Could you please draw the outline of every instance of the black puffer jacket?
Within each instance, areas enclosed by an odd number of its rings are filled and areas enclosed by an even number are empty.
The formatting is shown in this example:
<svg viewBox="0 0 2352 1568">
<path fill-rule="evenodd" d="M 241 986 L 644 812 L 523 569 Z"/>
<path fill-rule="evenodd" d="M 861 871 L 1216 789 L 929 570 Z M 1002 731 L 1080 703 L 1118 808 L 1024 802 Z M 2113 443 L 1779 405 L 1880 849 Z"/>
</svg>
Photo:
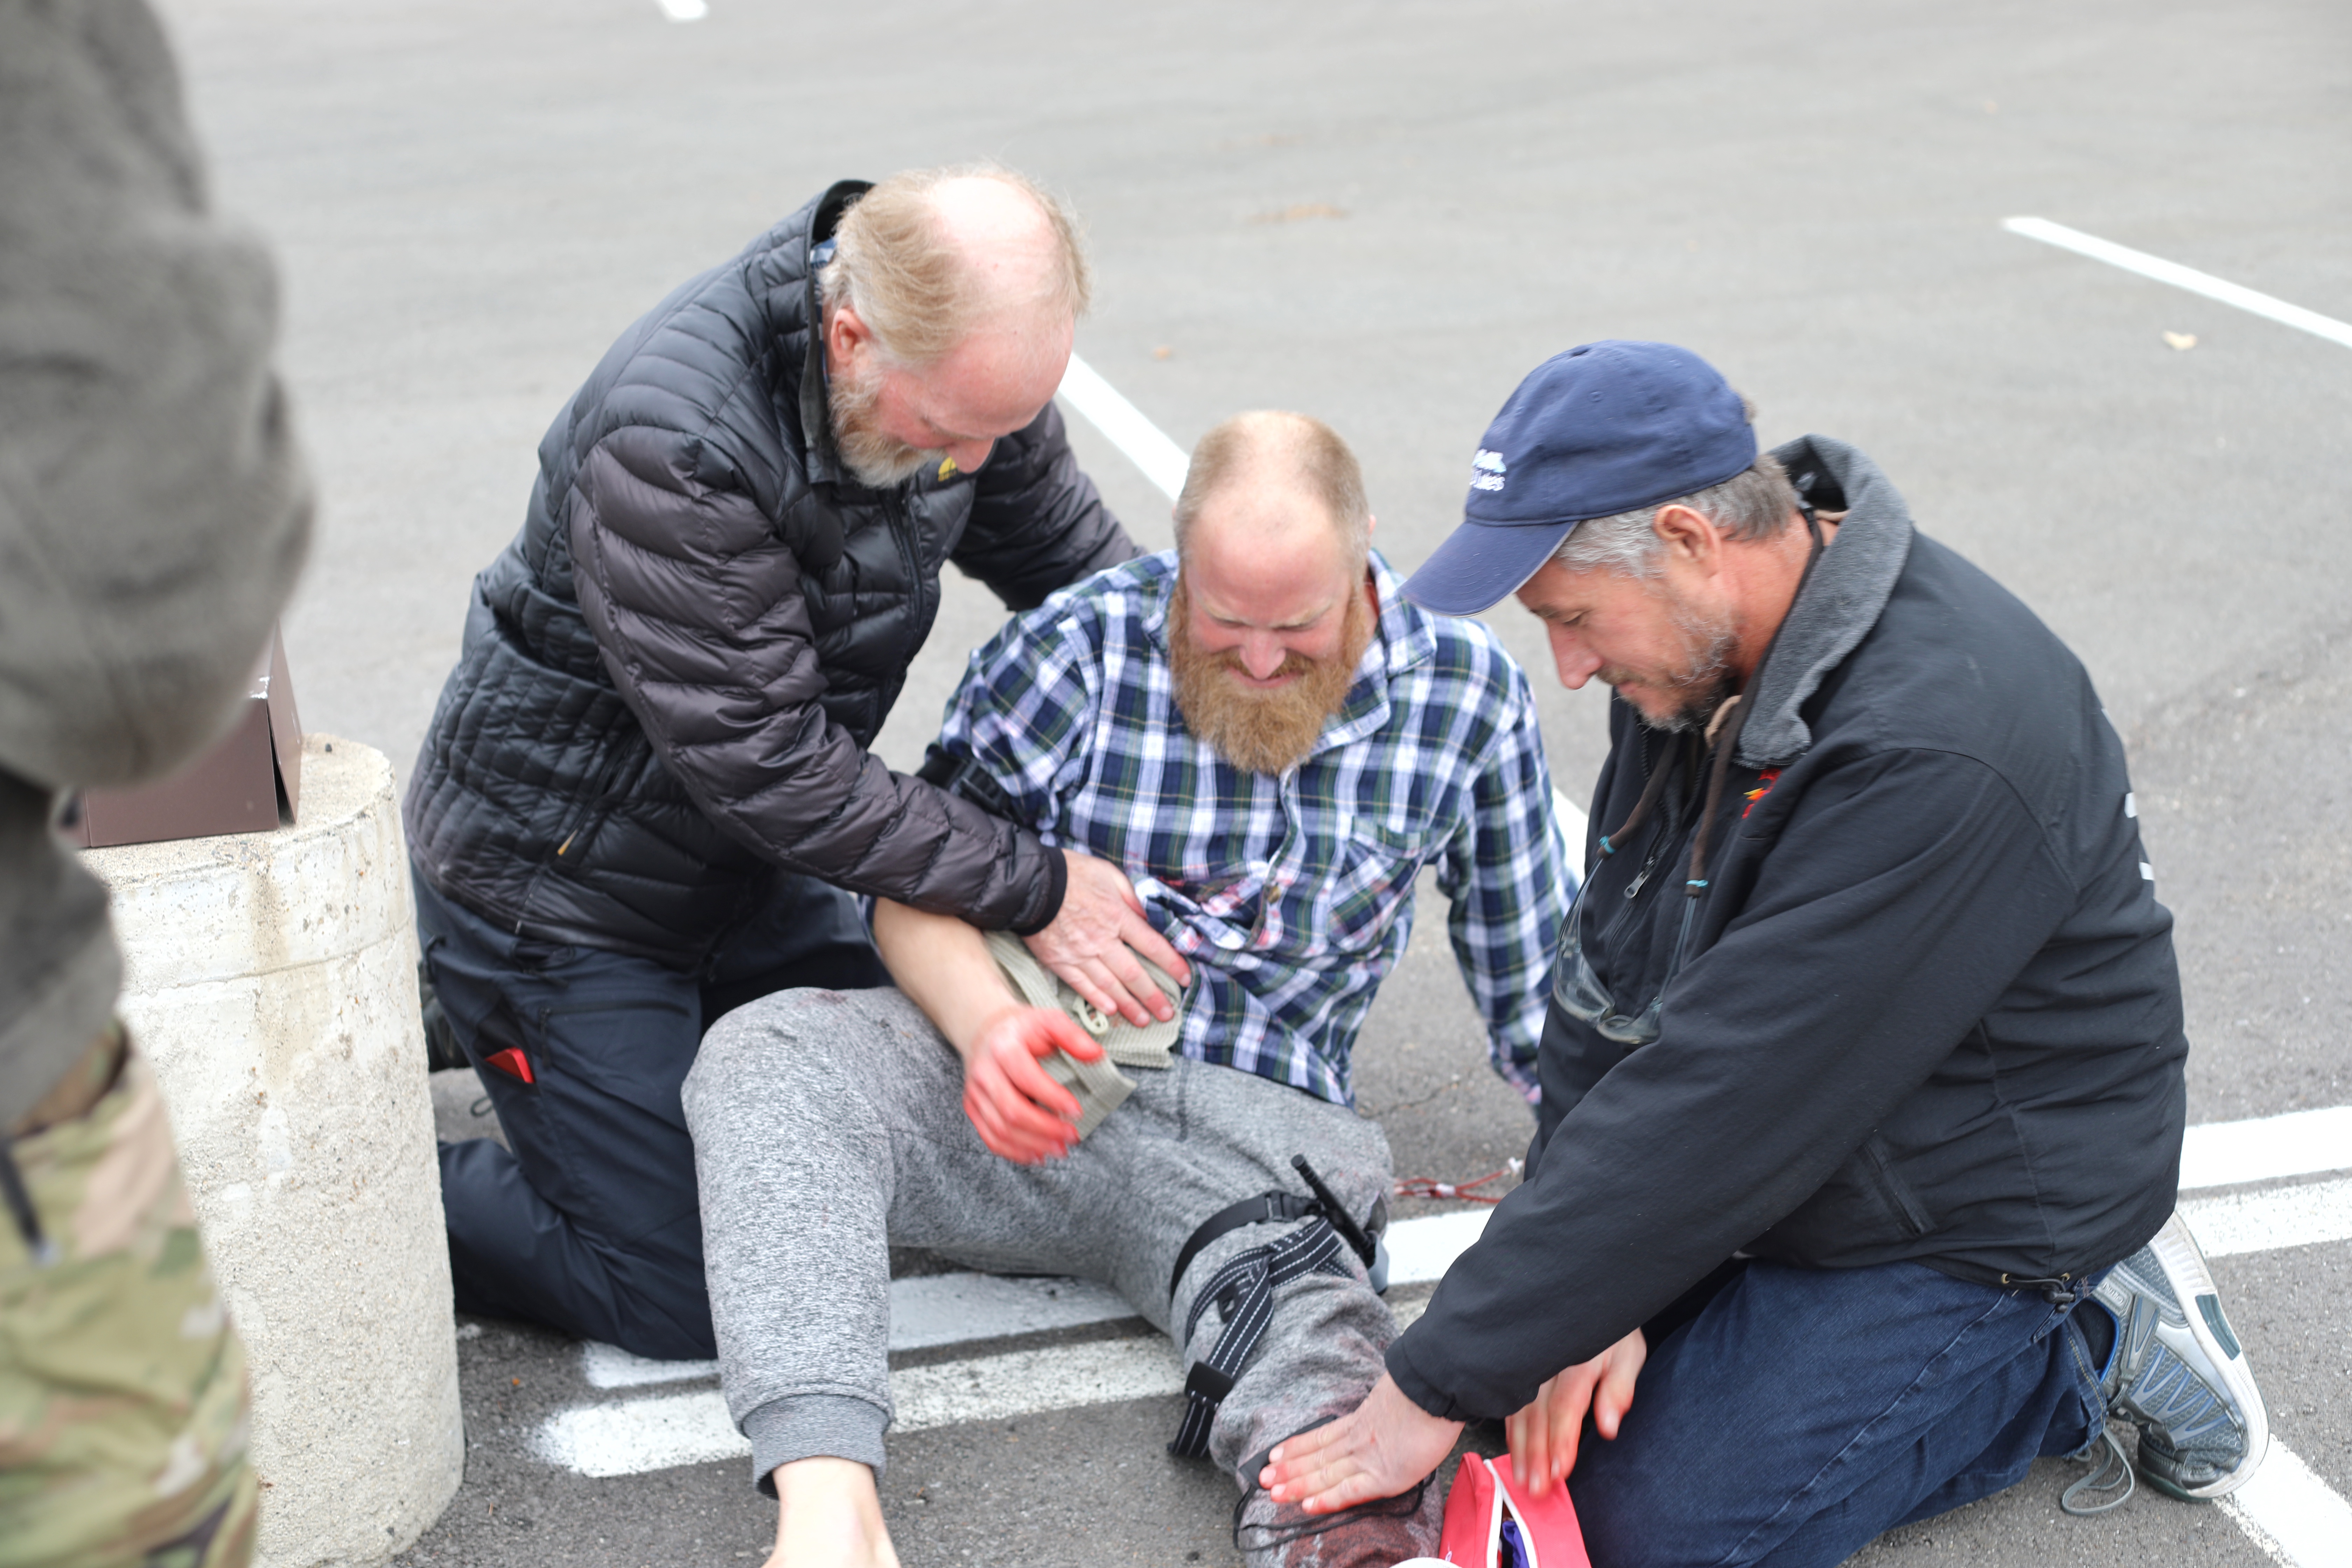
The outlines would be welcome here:
<svg viewBox="0 0 2352 1568">
<path fill-rule="evenodd" d="M 1748 698 L 1695 901 L 1685 891 L 1706 792 L 1695 747 L 1644 727 L 1621 700 L 1612 702 L 1613 747 L 1591 805 L 1591 872 L 1565 931 L 1541 1053 L 1542 1110 L 1527 1175 L 1387 1356 L 1399 1387 L 1427 1410 L 1454 1417 L 1507 1415 L 1561 1368 L 1590 1359 L 1739 1250 L 1802 1267 L 1840 1269 L 1908 1261 L 1992 1286 L 2082 1278 L 2141 1247 L 2174 1208 L 2184 1117 L 2185 1037 L 2169 914 L 2155 897 L 2118 738 L 2075 657 L 2013 596 L 1947 548 L 1915 533 L 1900 496 L 1869 459 L 1844 444 L 1811 436 L 1776 453 L 1814 506 L 1853 509 L 1790 612 Z M 1651 776 L 1664 787 L 1646 820 L 1623 831 Z M 1603 858 L 1599 835 L 1625 834 Z"/>
<path fill-rule="evenodd" d="M 723 265 L 685 284 L 621 337 L 546 437 L 524 529 L 477 582 L 461 658 L 440 699 L 404 806 L 415 863 L 440 891 L 525 935 L 693 965 L 767 887 L 777 866 L 997 928 L 1039 929 L 1060 905 L 1064 863 L 1032 836 L 867 755 L 938 612 L 940 570 L 950 559 L 1018 609 L 1137 551 L 1076 466 L 1055 408 L 997 446 L 979 473 L 873 492 L 845 474 L 832 444 L 810 254 L 866 184 L 844 181 Z"/>
</svg>

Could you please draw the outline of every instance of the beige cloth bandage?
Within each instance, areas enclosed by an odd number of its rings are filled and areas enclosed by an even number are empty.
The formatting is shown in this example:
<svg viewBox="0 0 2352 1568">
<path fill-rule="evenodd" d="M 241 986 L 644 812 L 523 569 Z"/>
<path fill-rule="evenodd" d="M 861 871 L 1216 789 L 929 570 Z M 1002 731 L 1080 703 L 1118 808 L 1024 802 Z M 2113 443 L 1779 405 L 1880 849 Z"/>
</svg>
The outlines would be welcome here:
<svg viewBox="0 0 2352 1568">
<path fill-rule="evenodd" d="M 987 932 L 987 950 L 1019 996 L 1029 1005 L 1065 1012 L 1103 1047 L 1104 1057 L 1090 1062 L 1081 1061 L 1063 1050 L 1044 1060 L 1045 1069 L 1079 1100 L 1082 1110 L 1076 1131 L 1082 1141 L 1137 1087 L 1119 1068 L 1165 1069 L 1179 1036 L 1183 993 L 1171 977 L 1146 961 L 1142 968 L 1177 1008 L 1179 1017 L 1138 1027 L 1118 1014 L 1105 1015 L 1049 971 L 1018 937 L 1002 931 Z"/>
</svg>

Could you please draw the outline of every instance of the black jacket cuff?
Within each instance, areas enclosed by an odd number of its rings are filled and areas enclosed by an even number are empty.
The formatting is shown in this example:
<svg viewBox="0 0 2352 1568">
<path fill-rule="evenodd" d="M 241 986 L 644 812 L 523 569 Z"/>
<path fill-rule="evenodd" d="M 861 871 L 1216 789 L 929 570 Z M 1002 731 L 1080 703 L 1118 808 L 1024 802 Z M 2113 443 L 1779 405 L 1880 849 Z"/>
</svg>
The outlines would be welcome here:
<svg viewBox="0 0 2352 1568">
<path fill-rule="evenodd" d="M 1431 1415 L 1448 1420 L 1464 1420 L 1465 1416 L 1455 1400 L 1431 1383 L 1414 1364 L 1402 1335 L 1389 1347 L 1384 1356 L 1387 1370 L 1391 1380 L 1407 1399 Z"/>
<path fill-rule="evenodd" d="M 1030 920 L 1014 924 L 1012 929 L 1015 935 L 1024 937 L 1034 935 L 1049 926 L 1057 914 L 1066 896 L 1067 885 L 1067 863 L 1062 850 L 1040 845 L 1045 859 L 1047 875 L 1045 889 L 1038 904 L 1038 912 Z"/>
</svg>

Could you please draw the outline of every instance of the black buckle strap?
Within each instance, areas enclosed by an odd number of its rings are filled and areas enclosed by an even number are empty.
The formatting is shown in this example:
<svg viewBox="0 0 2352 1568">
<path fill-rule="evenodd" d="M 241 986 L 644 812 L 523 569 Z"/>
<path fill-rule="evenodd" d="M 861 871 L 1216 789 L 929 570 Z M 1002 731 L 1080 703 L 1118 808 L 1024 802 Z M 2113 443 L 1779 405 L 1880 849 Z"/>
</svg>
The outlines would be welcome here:
<svg viewBox="0 0 2352 1568">
<path fill-rule="evenodd" d="M 1177 1437 L 1168 1445 L 1168 1451 L 1178 1458 L 1196 1458 L 1206 1455 L 1215 1415 L 1269 1327 L 1276 1288 L 1312 1271 L 1348 1274 L 1338 1257 L 1344 1243 L 1326 1219 L 1315 1223 L 1231 1259 L 1202 1287 L 1188 1315 L 1181 1344 L 1189 1345 L 1204 1312 L 1213 1302 L 1218 1304 L 1224 1324 L 1211 1354 L 1187 1371 L 1185 1415 Z"/>
<path fill-rule="evenodd" d="M 1316 1215 L 1326 1219 L 1370 1270 L 1375 1267 L 1378 1255 L 1376 1244 L 1324 1183 L 1304 1154 L 1296 1154 L 1290 1161 L 1315 1195 L 1311 1199 L 1276 1189 L 1231 1205 L 1209 1217 L 1191 1235 L 1177 1257 L 1167 1287 L 1172 1303 L 1186 1269 L 1205 1246 L 1235 1229 L 1260 1223 L 1286 1223 Z"/>
<path fill-rule="evenodd" d="M 1317 1201 L 1312 1212 L 1320 1214 L 1358 1255 L 1368 1270 L 1375 1266 L 1378 1254 L 1376 1245 L 1322 1180 L 1304 1154 L 1293 1155 L 1290 1163 L 1315 1194 Z"/>
<path fill-rule="evenodd" d="M 1236 1381 L 1234 1377 L 1218 1370 L 1207 1361 L 1195 1362 L 1189 1370 L 1183 1390 L 1189 1400 L 1196 1396 L 1213 1405 L 1219 1405 L 1230 1394 Z"/>
<path fill-rule="evenodd" d="M 1205 1455 L 1214 1417 L 1263 1338 L 1271 1319 L 1275 1289 L 1311 1271 L 1350 1277 L 1339 1254 L 1343 1245 L 1358 1254 L 1368 1270 L 1376 1266 L 1377 1247 L 1301 1153 L 1290 1162 L 1314 1194 L 1311 1199 L 1277 1189 L 1235 1203 L 1212 1215 L 1192 1233 L 1178 1254 L 1169 1282 L 1171 1307 L 1187 1269 L 1209 1243 L 1248 1225 L 1312 1219 L 1318 1222 L 1233 1258 L 1205 1282 L 1194 1299 L 1178 1345 L 1189 1348 L 1201 1318 L 1213 1302 L 1218 1306 L 1224 1327 L 1208 1356 L 1187 1369 L 1185 1416 L 1169 1452 L 1183 1458 Z"/>
<path fill-rule="evenodd" d="M 1260 1223 L 1286 1223 L 1307 1217 L 1318 1211 L 1316 1201 L 1286 1192 L 1273 1190 L 1227 1206 L 1208 1218 L 1192 1234 L 1179 1253 L 1168 1283 L 1171 1303 L 1184 1273 L 1200 1252 L 1211 1243 L 1232 1231 Z"/>
</svg>

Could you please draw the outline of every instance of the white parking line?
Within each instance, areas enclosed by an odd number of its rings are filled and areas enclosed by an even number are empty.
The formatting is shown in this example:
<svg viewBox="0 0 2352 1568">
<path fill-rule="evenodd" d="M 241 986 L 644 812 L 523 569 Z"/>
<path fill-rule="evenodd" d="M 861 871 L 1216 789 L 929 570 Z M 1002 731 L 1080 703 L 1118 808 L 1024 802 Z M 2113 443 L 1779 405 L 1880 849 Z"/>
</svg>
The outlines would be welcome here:
<svg viewBox="0 0 2352 1568">
<path fill-rule="evenodd" d="M 1185 1377 L 1171 1340 L 1153 1334 L 936 1364 L 891 1373 L 892 1430 L 918 1431 L 973 1422 L 1006 1419 L 1034 1412 L 1119 1402 L 1180 1393 Z"/>
<path fill-rule="evenodd" d="M 1074 353 L 1058 390 L 1061 395 L 1135 464 L 1144 476 L 1172 500 L 1180 494 L 1190 457 L 1122 395 Z"/>
<path fill-rule="evenodd" d="M 1588 814 L 1570 801 L 1562 793 L 1555 788 L 1553 795 L 1555 816 L 1573 866 L 1580 858 L 1589 826 Z"/>
<path fill-rule="evenodd" d="M 2239 1491 L 2218 1500 L 2221 1508 L 2256 1544 L 2286 1568 L 2352 1568 L 2352 1506 L 2332 1489 L 2299 1457 L 2274 1439 L 2262 1466 Z"/>
<path fill-rule="evenodd" d="M 1485 1206 L 1395 1223 L 1381 1238 L 1390 1254 L 1391 1286 L 1440 1280 L 1456 1258 L 1480 1237 L 1492 1210 Z"/>
<path fill-rule="evenodd" d="M 909 1368 L 890 1373 L 894 1432 L 904 1433 L 1181 1392 L 1184 1373 L 1167 1338 L 1154 1334 Z M 751 1445 L 735 1428 L 719 1391 L 707 1391 L 598 1404 L 561 1412 L 542 1425 L 533 1447 L 548 1462 L 593 1477 L 613 1477 L 748 1456 Z"/>
<path fill-rule="evenodd" d="M 2179 1185 L 2182 1192 L 2293 1177 L 2352 1167 L 2352 1105 L 2305 1110 L 2237 1121 L 2202 1124 L 2188 1128 L 2182 1154 Z"/>
<path fill-rule="evenodd" d="M 1164 1336 L 1155 1335 L 982 1357 L 895 1372 L 890 1376 L 901 1431 L 1151 1395 L 1181 1388 L 1181 1372 Z M 892 1349 L 902 1350 L 1105 1321 L 1135 1315 L 1131 1307 L 1108 1289 L 1078 1280 L 1018 1279 L 961 1273 L 894 1281 Z M 547 1421 L 535 1447 L 549 1461 L 591 1475 L 620 1475 L 702 1462 L 749 1451 L 729 1422 L 718 1392 L 709 1391 L 599 1404 L 563 1412 Z M 2183 1202 L 2182 1209 L 2208 1255 L 2213 1258 L 2352 1238 L 2352 1177 L 2343 1180 Z M 1491 1211 L 1480 1208 L 1399 1222 L 1387 1234 L 1393 1285 L 1433 1282 L 1480 1236 Z M 607 1389 L 715 1377 L 715 1363 L 647 1363 L 605 1344 L 583 1349 L 583 1373 L 593 1387 Z M 1399 1308 L 1400 1323 L 1418 1315 L 1419 1302 Z"/>
<path fill-rule="evenodd" d="M 961 1360 L 894 1371 L 889 1376 L 896 1434 L 1180 1393 L 1185 1377 L 1171 1341 L 1154 1334 Z M 562 1411 L 542 1423 L 531 1446 L 547 1463 L 601 1479 L 749 1456 L 750 1443 L 736 1431 L 719 1391 L 708 1390 L 600 1403 Z M 1399 1302 L 1393 1310 L 1400 1328 L 1419 1317 L 1423 1302 Z"/>
<path fill-rule="evenodd" d="M 896 1279 L 889 1286 L 890 1351 L 896 1352 L 1092 1324 L 1134 1316 L 1134 1309 L 1108 1286 L 1076 1279 L 1036 1277 L 1011 1278 L 971 1271 Z M 669 1362 L 643 1359 L 612 1345 L 590 1342 L 582 1346 L 582 1373 L 592 1388 L 612 1389 L 717 1377 L 716 1361 Z"/>
<path fill-rule="evenodd" d="M 707 0 L 656 0 L 656 4 L 667 18 L 674 23 L 689 23 L 705 19 L 709 13 Z"/>
<path fill-rule="evenodd" d="M 1013 1278 L 961 1272 L 895 1280 L 890 1286 L 891 1350 L 906 1351 L 1096 1323 L 1133 1315 L 1132 1307 L 1107 1286 L 1071 1279 Z M 2352 1106 L 2189 1128 L 2182 1162 L 2183 1191 L 2352 1169 Z M 2221 1256 L 2352 1237 L 2352 1181 L 2189 1201 L 2182 1204 L 2209 1254 Z M 1393 1285 L 1434 1282 L 1482 1233 L 1490 1210 L 1479 1208 L 1399 1221 L 1386 1234 Z M 583 1346 L 583 1372 L 593 1387 L 613 1388 L 716 1375 L 715 1363 L 644 1362 L 611 1346 Z M 1571 838 L 1583 837 L 1582 814 L 1563 800 L 1557 803 Z"/>
<path fill-rule="evenodd" d="M 2001 220 L 2002 229 L 2045 243 L 2234 307 L 2352 348 L 2352 325 L 2204 272 L 2038 217 L 2016 216 Z"/>
<path fill-rule="evenodd" d="M 896 1372 L 890 1377 L 895 1432 L 906 1433 L 1181 1393 L 1184 1375 L 1170 1341 L 1154 1335 L 967 1360 Z M 544 1422 L 532 1446 L 543 1460 L 591 1478 L 609 1478 L 749 1457 L 750 1444 L 737 1432 L 718 1390 L 598 1404 L 562 1412 Z M 2288 1568 L 2352 1568 L 2352 1509 L 2294 1453 L 2275 1440 L 2255 1478 L 2221 1506 L 2260 1547 Z M 1400 1326 L 1419 1316 L 1420 1302 L 1400 1307 Z"/>
<path fill-rule="evenodd" d="M 581 1345 L 581 1368 L 584 1380 L 594 1389 L 614 1389 L 708 1379 L 718 1375 L 717 1361 L 663 1361 L 643 1358 L 609 1344 L 587 1341 Z"/>
<path fill-rule="evenodd" d="M 715 1389 L 593 1405 L 562 1411 L 543 1423 L 531 1444 L 536 1454 L 549 1463 L 589 1477 L 608 1478 L 714 1461 L 749 1454 L 749 1442 L 736 1430 L 721 1396 Z"/>
<path fill-rule="evenodd" d="M 2352 1177 L 2327 1182 L 2181 1202 L 2179 1208 L 2205 1253 L 2211 1258 L 2352 1239 Z"/>
</svg>

